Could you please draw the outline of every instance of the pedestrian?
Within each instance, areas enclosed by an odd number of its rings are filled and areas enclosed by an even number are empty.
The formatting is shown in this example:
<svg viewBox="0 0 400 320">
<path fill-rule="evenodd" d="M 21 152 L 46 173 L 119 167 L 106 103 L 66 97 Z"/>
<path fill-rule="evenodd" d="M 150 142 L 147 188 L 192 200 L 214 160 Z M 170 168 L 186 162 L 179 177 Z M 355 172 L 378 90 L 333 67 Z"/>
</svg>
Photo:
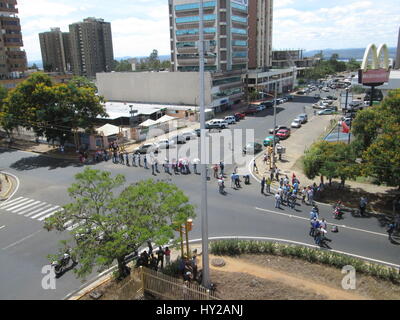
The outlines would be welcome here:
<svg viewBox="0 0 400 320">
<path fill-rule="evenodd" d="M 295 209 L 296 205 L 297 196 L 296 195 L 293 191 L 290 195 L 290 198 L 289 198 L 291 205 L 289 206 L 293 209 Z"/>
<path fill-rule="evenodd" d="M 393 240 L 392 236 L 396 228 L 396 224 L 394 223 L 392 223 L 388 225 L 387 234 L 388 232 L 388 240 L 392 242 Z"/>
<path fill-rule="evenodd" d="M 148 164 L 147 157 L 145 154 L 143 160 L 144 164 L 144 168 L 147 169 L 148 169 L 147 162 Z"/>
<path fill-rule="evenodd" d="M 120 164 L 122 164 L 123 166 L 124 162 L 124 153 L 121 151 L 119 154 L 119 158 Z"/>
<path fill-rule="evenodd" d="M 274 178 L 274 170 L 272 169 L 270 169 L 270 176 L 271 182 Z"/>
<path fill-rule="evenodd" d="M 367 204 L 367 198 L 365 197 L 361 197 L 360 200 L 359 207 L 360 211 L 360 215 L 363 216 L 365 213 L 366 208 Z"/>
<path fill-rule="evenodd" d="M 235 187 L 237 188 L 241 188 L 240 181 L 241 183 L 240 179 L 240 176 L 237 174 L 235 174 Z"/>
<path fill-rule="evenodd" d="M 142 253 L 143 255 L 143 265 L 146 267 L 150 266 L 149 265 L 149 256 L 146 250 Z"/>
<path fill-rule="evenodd" d="M 191 263 L 191 267 L 193 272 L 193 280 L 196 280 L 198 271 L 198 269 L 197 256 L 195 252 L 190 262 Z"/>
<path fill-rule="evenodd" d="M 280 205 L 281 201 L 281 197 L 278 191 L 275 195 L 275 208 L 277 208 L 281 209 Z"/>
<path fill-rule="evenodd" d="M 218 165 L 216 164 L 213 166 L 214 178 L 218 179 Z"/>
<path fill-rule="evenodd" d="M 269 195 L 271 192 L 271 187 L 272 181 L 270 177 L 268 179 L 267 177 L 266 184 L 266 190 Z"/>
<path fill-rule="evenodd" d="M 315 218 L 313 219 L 312 219 L 310 223 L 311 224 L 310 233 L 309 231 L 309 236 L 315 237 L 316 230 L 318 229 L 319 225 L 319 221 Z"/>
<path fill-rule="evenodd" d="M 302 204 L 305 204 L 306 202 L 305 200 L 307 196 L 307 192 L 306 187 L 303 187 L 303 189 L 301 193 L 302 193 Z"/>
<path fill-rule="evenodd" d="M 261 181 L 261 194 L 264 194 L 264 192 L 266 181 L 265 177 L 263 177 Z"/>
<path fill-rule="evenodd" d="M 220 172 L 221 176 L 224 176 L 224 164 L 221 160 L 219 165 L 220 169 Z"/>
<path fill-rule="evenodd" d="M 235 184 L 235 173 L 232 173 L 231 176 L 231 188 L 234 188 Z"/>
<path fill-rule="evenodd" d="M 159 169 L 158 168 L 158 161 L 159 160 L 155 159 L 154 160 L 155 171 L 158 173 L 160 173 Z"/>
<path fill-rule="evenodd" d="M 137 154 L 138 166 L 141 167 L 141 154 L 139 153 Z"/>
<path fill-rule="evenodd" d="M 150 240 L 147 241 L 147 242 L 149 250 L 149 255 L 152 254 L 153 250 L 153 248 Z"/>
<path fill-rule="evenodd" d="M 310 213 L 310 220 L 317 219 L 319 218 L 319 215 L 317 211 L 313 208 Z"/>
<path fill-rule="evenodd" d="M 150 254 L 150 260 L 149 264 L 150 268 L 154 270 L 154 271 L 158 271 L 158 263 L 157 258 L 153 255 L 155 254 Z"/>
<path fill-rule="evenodd" d="M 155 164 L 153 160 L 151 160 L 151 163 L 152 175 L 156 175 L 155 172 Z"/>
<path fill-rule="evenodd" d="M 308 191 L 308 200 L 310 205 L 313 205 L 314 203 L 314 192 L 312 188 L 311 187 Z"/>
<path fill-rule="evenodd" d="M 327 228 L 327 224 L 324 218 L 323 217 L 319 223 L 320 227 L 326 230 Z"/>
<path fill-rule="evenodd" d="M 279 178 L 280 172 L 279 168 L 275 168 L 275 177 L 278 182 L 279 182 Z"/>
<path fill-rule="evenodd" d="M 169 248 L 170 247 L 166 247 L 164 251 L 165 258 L 166 262 L 166 264 L 168 267 L 171 263 L 170 260 L 171 256 L 171 252 Z"/>
<path fill-rule="evenodd" d="M 161 262 L 161 269 L 163 269 L 164 265 L 164 255 L 165 253 L 161 246 L 160 246 L 158 251 L 157 254 L 157 268 L 160 262 Z"/>
<path fill-rule="evenodd" d="M 253 171 L 257 172 L 258 173 L 259 172 L 258 169 L 255 159 L 253 162 Z"/>
<path fill-rule="evenodd" d="M 284 182 L 283 177 L 282 179 L 281 177 L 279 183 L 281 188 L 282 186 L 283 188 Z"/>
</svg>

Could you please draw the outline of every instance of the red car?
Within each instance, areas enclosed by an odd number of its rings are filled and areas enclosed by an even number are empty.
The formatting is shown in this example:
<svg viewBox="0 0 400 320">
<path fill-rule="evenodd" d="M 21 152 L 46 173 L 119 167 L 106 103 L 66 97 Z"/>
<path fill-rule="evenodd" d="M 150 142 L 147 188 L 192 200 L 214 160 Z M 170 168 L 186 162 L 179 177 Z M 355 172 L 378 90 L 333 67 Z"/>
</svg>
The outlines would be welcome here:
<svg viewBox="0 0 400 320">
<path fill-rule="evenodd" d="M 289 130 L 283 129 L 279 130 L 276 134 L 276 136 L 278 136 L 281 140 L 286 139 L 290 136 L 290 134 Z"/>
<path fill-rule="evenodd" d="M 244 119 L 246 115 L 245 113 L 235 113 L 234 115 L 237 120 Z"/>
</svg>

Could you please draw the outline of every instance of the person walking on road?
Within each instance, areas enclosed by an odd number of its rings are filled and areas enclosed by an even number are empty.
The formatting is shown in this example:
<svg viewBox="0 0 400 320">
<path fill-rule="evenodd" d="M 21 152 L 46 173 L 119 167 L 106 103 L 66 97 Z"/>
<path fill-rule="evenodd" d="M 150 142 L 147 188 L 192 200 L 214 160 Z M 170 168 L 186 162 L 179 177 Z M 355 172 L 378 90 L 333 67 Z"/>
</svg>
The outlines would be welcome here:
<svg viewBox="0 0 400 320">
<path fill-rule="evenodd" d="M 138 166 L 141 167 L 141 156 L 139 152 L 137 155 L 138 162 Z"/>
<path fill-rule="evenodd" d="M 259 173 L 257 165 L 255 159 L 253 162 L 253 171 Z"/>
<path fill-rule="evenodd" d="M 263 177 L 261 181 L 261 194 L 264 194 L 264 192 L 266 181 L 265 177 Z"/>
<path fill-rule="evenodd" d="M 302 204 L 306 204 L 306 201 L 305 200 L 307 196 L 307 192 L 306 187 L 303 187 L 303 189 L 301 193 L 302 195 Z"/>
<path fill-rule="evenodd" d="M 220 169 L 220 175 L 223 176 L 224 176 L 224 164 L 221 160 L 219 165 Z"/>
<path fill-rule="evenodd" d="M 214 178 L 218 179 L 218 165 L 216 164 L 213 166 Z"/>
<path fill-rule="evenodd" d="M 271 187 L 272 181 L 270 177 L 268 179 L 267 177 L 266 184 L 266 190 L 269 195 L 271 192 Z"/>
<path fill-rule="evenodd" d="M 275 195 L 275 208 L 277 208 L 281 209 L 280 205 L 281 201 L 281 197 L 279 193 L 277 192 Z"/>
<path fill-rule="evenodd" d="M 396 224 L 394 223 L 392 223 L 388 225 L 387 234 L 388 232 L 388 240 L 391 242 L 393 242 L 393 240 L 392 236 L 396 228 Z"/>
</svg>

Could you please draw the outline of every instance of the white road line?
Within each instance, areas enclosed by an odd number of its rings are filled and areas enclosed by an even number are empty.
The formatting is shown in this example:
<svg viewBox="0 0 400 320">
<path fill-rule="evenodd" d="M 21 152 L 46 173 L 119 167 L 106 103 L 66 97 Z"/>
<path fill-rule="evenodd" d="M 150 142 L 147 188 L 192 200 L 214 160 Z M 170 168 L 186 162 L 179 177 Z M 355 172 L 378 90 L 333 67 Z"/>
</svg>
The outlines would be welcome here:
<svg viewBox="0 0 400 320">
<path fill-rule="evenodd" d="M 22 207 L 25 205 L 35 201 L 36 200 L 29 199 L 31 200 L 28 200 L 17 205 L 7 209 L 5 210 L 8 211 L 14 212 L 14 210 Z"/>
<path fill-rule="evenodd" d="M 273 214 L 286 216 L 292 218 L 293 218 L 310 221 L 310 219 L 309 218 L 301 217 L 295 215 L 279 212 L 274 211 L 266 209 L 255 207 L 256 210 L 264 211 L 266 212 L 273 213 Z M 367 230 L 351 227 L 343 225 L 340 225 L 332 223 L 327 223 L 327 225 L 337 226 L 343 228 L 349 229 L 357 231 L 364 232 L 381 236 L 387 237 L 387 234 L 384 234 Z"/>
<path fill-rule="evenodd" d="M 22 198 L 12 203 L 8 203 L 8 204 L 2 206 L 1 209 L 6 209 L 14 206 L 23 202 L 27 200 L 27 198 L 24 198 L 20 197 Z"/>
<path fill-rule="evenodd" d="M 5 225 L 1 226 L 0 225 L 0 230 L 6 227 L 5 226 Z"/>
<path fill-rule="evenodd" d="M 29 208 L 38 204 L 42 202 L 40 201 L 36 201 L 34 202 L 29 204 L 12 212 L 17 213 L 20 215 L 21 215 L 30 211 L 31 210 L 32 210 L 32 208 L 30 209 L 26 209 Z"/>
<path fill-rule="evenodd" d="M 218 240 L 235 239 L 254 240 L 271 241 L 280 242 L 284 242 L 292 244 L 301 245 L 309 247 L 316 248 L 322 250 L 326 249 L 322 249 L 318 246 L 313 245 L 306 243 L 295 241 L 284 239 L 264 237 L 254 236 L 219 236 L 217 237 L 209 237 L 209 240 Z M 330 249 L 328 251 L 342 254 L 374 262 L 392 267 L 396 268 L 400 268 L 400 265 L 389 262 L 384 261 L 375 259 L 368 257 L 358 255 L 342 251 Z M 191 243 L 202 242 L 202 239 L 194 239 L 188 241 Z"/>
<path fill-rule="evenodd" d="M 29 217 L 34 214 L 39 212 L 40 211 L 46 209 L 44 208 L 48 208 L 52 205 L 51 204 L 47 204 L 44 202 L 42 203 L 37 207 L 33 209 L 36 209 L 36 210 L 33 211 L 28 214 L 24 215 L 25 217 Z M 38 208 L 40 207 L 40 209 L 37 209 Z"/>
<path fill-rule="evenodd" d="M 57 213 L 58 212 L 63 211 L 62 207 L 61 209 L 58 209 L 36 220 L 41 221 L 42 221 L 51 216 Z"/>
<path fill-rule="evenodd" d="M 56 209 L 60 208 L 59 206 L 55 206 L 51 208 L 50 208 L 35 215 L 31 217 L 31 219 L 35 219 L 47 213 L 55 210 Z"/>
<path fill-rule="evenodd" d="M 8 172 L 3 171 L 4 174 L 7 174 L 11 176 L 16 180 L 17 184 L 17 186 L 15 188 L 14 192 L 9 196 L 8 200 L 4 201 L 6 202 L 1 205 L 9 204 L 8 203 L 16 193 L 19 190 L 20 182 L 17 176 L 14 175 Z M 0 208 L 2 207 L 0 204 Z"/>
<path fill-rule="evenodd" d="M 7 205 L 10 204 L 11 204 L 23 198 L 24 197 L 19 197 L 10 201 L 8 201 L 0 206 L 0 208 L 2 208 Z"/>
<path fill-rule="evenodd" d="M 2 250 L 5 250 L 14 246 L 32 237 L 38 233 L 43 231 L 44 230 L 39 230 L 34 233 L 23 238 L 13 243 L 6 247 L 2 248 Z"/>
</svg>

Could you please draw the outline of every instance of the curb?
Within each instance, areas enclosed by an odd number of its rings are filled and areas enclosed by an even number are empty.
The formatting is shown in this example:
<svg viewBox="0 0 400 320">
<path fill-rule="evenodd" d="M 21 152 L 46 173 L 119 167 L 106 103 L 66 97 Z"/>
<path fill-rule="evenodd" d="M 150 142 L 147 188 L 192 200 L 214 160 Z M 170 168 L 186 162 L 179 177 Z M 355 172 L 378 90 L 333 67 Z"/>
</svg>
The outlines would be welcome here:
<svg viewBox="0 0 400 320">
<path fill-rule="evenodd" d="M 10 194 L 14 187 L 14 178 L 8 174 L 3 172 L 0 174 L 3 174 L 5 178 L 6 176 L 7 178 L 9 183 L 9 187 L 8 189 L 0 199 L 0 201 L 4 201 L 8 200 Z"/>
</svg>

